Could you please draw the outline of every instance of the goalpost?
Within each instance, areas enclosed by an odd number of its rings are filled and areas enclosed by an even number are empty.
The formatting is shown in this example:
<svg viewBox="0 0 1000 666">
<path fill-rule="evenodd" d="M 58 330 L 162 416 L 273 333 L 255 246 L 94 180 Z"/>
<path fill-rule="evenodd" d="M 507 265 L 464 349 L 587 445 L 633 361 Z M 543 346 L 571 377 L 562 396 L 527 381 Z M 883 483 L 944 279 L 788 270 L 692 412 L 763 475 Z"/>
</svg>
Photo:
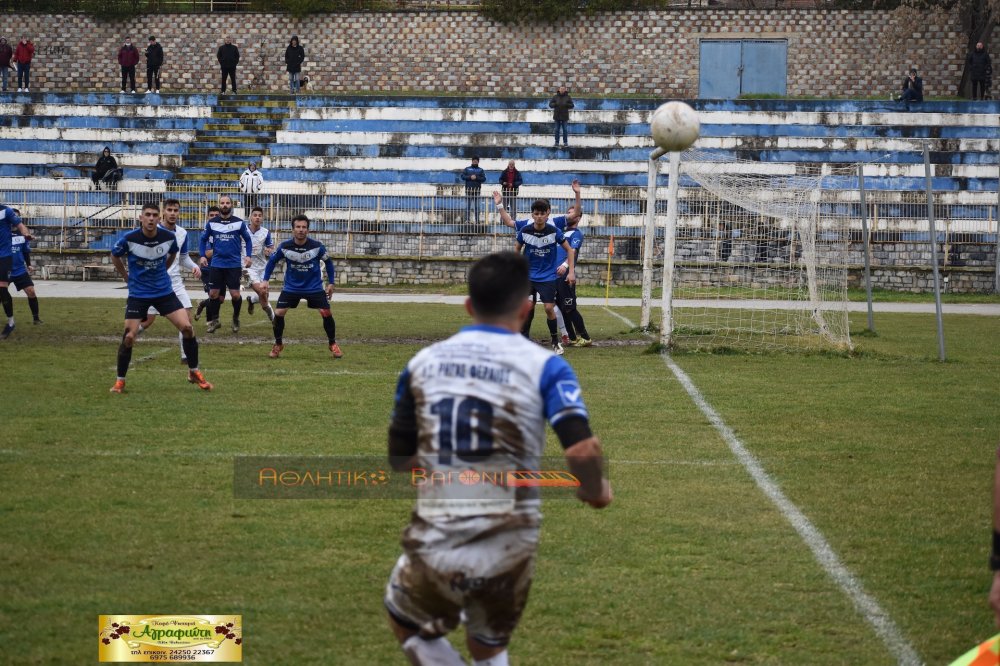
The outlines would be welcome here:
<svg viewBox="0 0 1000 666">
<path fill-rule="evenodd" d="M 667 218 L 675 227 L 664 230 L 665 248 L 675 247 L 664 256 L 664 276 L 672 276 L 671 285 L 665 285 L 661 342 L 674 349 L 738 349 L 748 351 L 810 349 L 847 349 L 851 347 L 846 306 L 847 256 L 850 225 L 849 213 L 833 203 L 824 206 L 823 192 L 827 179 L 854 174 L 854 166 L 815 168 L 816 173 L 802 173 L 803 166 L 736 160 L 696 148 L 682 153 L 683 170 L 675 203 Z"/>
</svg>

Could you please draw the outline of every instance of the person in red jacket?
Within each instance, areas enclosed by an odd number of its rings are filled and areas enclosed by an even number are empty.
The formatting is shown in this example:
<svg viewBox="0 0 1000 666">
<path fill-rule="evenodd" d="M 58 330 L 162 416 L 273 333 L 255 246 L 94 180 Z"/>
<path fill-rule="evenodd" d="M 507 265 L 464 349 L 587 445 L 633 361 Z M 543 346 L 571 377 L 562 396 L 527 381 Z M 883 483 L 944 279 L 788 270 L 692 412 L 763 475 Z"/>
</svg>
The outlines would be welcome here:
<svg viewBox="0 0 1000 666">
<path fill-rule="evenodd" d="M 13 50 L 5 38 L 0 37 L 0 81 L 2 81 L 2 92 L 6 92 L 8 84 L 8 71 L 11 67 L 11 61 L 13 57 Z"/>
<path fill-rule="evenodd" d="M 34 44 L 30 40 L 27 35 L 22 35 L 21 39 L 14 51 L 14 62 L 16 63 L 18 78 L 18 92 L 28 92 L 30 83 L 30 66 L 35 50 Z"/>
<path fill-rule="evenodd" d="M 118 61 L 121 66 L 122 83 L 120 92 L 125 93 L 128 89 L 132 93 L 136 93 L 135 86 L 135 69 L 140 59 L 140 55 L 137 49 L 132 43 L 130 38 L 126 37 L 125 41 L 118 53 Z M 131 84 L 126 88 L 127 82 Z"/>
</svg>

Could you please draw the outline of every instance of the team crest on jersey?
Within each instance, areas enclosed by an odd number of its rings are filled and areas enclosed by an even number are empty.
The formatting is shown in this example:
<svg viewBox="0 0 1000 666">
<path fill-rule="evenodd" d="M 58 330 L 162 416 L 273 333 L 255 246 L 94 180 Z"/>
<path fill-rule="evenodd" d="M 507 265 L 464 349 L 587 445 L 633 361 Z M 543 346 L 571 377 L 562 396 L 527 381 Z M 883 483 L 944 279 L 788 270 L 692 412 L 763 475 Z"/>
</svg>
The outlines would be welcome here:
<svg viewBox="0 0 1000 666">
<path fill-rule="evenodd" d="M 567 405 L 583 405 L 581 388 L 577 382 L 571 381 L 559 381 L 557 384 L 557 389 L 563 401 Z"/>
</svg>

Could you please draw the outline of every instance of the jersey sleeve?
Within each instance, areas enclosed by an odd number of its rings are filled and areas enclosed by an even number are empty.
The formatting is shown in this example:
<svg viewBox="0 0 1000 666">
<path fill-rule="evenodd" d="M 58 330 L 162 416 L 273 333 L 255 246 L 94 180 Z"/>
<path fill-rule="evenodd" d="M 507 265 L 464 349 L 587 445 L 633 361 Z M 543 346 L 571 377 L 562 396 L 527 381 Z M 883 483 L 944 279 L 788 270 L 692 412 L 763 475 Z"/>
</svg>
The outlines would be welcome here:
<svg viewBox="0 0 1000 666">
<path fill-rule="evenodd" d="M 111 253 L 113 256 L 122 257 L 128 253 L 128 246 L 126 241 L 127 233 L 120 236 L 112 248 Z"/>
<path fill-rule="evenodd" d="M 416 453 L 418 446 L 417 436 L 418 430 L 416 408 L 416 402 L 410 384 L 411 375 L 407 367 L 400 375 L 397 383 L 393 411 L 390 419 L 389 434 L 389 452 L 390 458 L 406 458 Z"/>
<path fill-rule="evenodd" d="M 265 247 L 272 247 L 274 246 L 274 242 L 272 237 L 270 231 L 268 231 L 265 237 L 264 244 Z"/>
<path fill-rule="evenodd" d="M 544 414 L 547 420 L 554 426 L 561 420 L 570 416 L 578 416 L 586 419 L 590 419 L 582 397 L 582 392 L 577 378 L 571 366 L 563 358 L 553 355 L 545 364 L 540 380 L 540 390 L 544 407 Z"/>
<path fill-rule="evenodd" d="M 329 284 L 335 284 L 335 267 L 333 261 L 324 245 L 321 244 L 320 258 L 324 265 L 325 265 Z"/>
<path fill-rule="evenodd" d="M 550 222 L 558 229 L 564 231 L 566 226 L 566 215 L 559 215 L 561 216 L 556 216 L 550 219 Z"/>
<path fill-rule="evenodd" d="M 570 237 L 569 241 L 570 245 L 574 250 L 578 251 L 582 245 L 584 238 L 583 233 L 577 229 L 574 234 Z"/>
<path fill-rule="evenodd" d="M 522 228 L 517 229 L 515 236 L 517 244 L 518 243 L 524 244 L 522 243 L 524 243 L 522 229 L 523 231 L 523 225 Z"/>
<path fill-rule="evenodd" d="M 200 236 L 199 243 L 199 256 L 205 257 L 208 246 L 211 232 L 210 231 L 210 222 L 207 222 Z"/>
<path fill-rule="evenodd" d="M 248 227 L 244 221 L 241 227 L 241 234 L 244 241 L 245 249 L 245 257 L 249 257 L 253 255 L 253 239 Z"/>
<path fill-rule="evenodd" d="M 565 236 L 562 230 L 560 230 L 557 226 L 556 231 L 556 241 L 558 244 L 562 244 L 565 240 Z"/>
</svg>

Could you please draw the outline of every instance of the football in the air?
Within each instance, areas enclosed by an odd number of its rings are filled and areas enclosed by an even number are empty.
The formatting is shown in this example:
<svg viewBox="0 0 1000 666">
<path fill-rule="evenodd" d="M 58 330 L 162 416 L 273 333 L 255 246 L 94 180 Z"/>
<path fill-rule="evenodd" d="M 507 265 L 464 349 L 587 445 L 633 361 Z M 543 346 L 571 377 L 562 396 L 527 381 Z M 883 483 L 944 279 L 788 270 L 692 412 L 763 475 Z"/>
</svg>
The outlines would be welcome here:
<svg viewBox="0 0 1000 666">
<path fill-rule="evenodd" d="M 696 111 L 686 103 L 677 101 L 664 103 L 653 112 L 650 124 L 650 129 L 653 140 L 658 147 L 671 152 L 687 150 L 698 138 L 700 133 L 700 123 Z"/>
</svg>

